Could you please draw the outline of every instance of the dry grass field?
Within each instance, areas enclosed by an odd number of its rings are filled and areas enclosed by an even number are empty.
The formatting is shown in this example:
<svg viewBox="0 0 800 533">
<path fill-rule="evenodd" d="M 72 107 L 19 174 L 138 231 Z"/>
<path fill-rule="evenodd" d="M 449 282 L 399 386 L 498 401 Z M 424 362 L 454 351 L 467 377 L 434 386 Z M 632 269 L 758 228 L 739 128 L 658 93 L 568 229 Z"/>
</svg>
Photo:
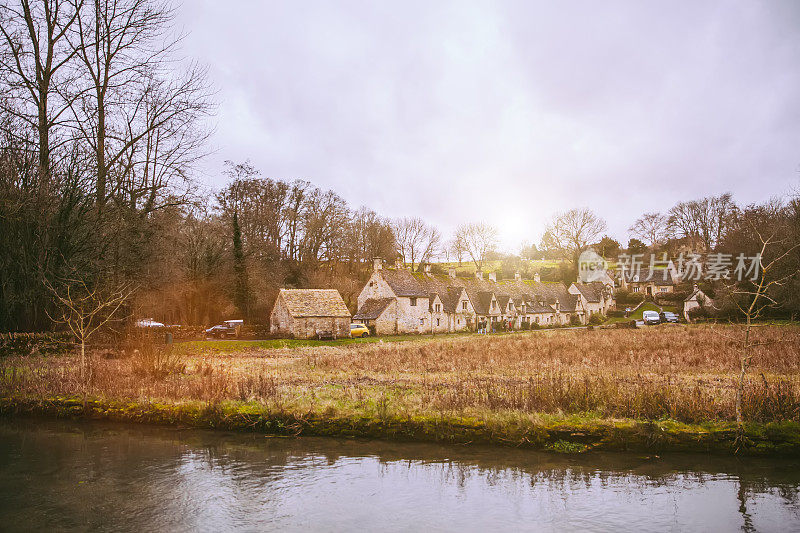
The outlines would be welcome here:
<svg viewBox="0 0 800 533">
<path fill-rule="evenodd" d="M 735 326 L 686 326 L 680 325 L 631 330 L 580 330 L 519 333 L 492 337 L 472 335 L 402 342 L 382 342 L 333 346 L 246 349 L 235 343 L 230 348 L 204 351 L 195 344 L 165 352 L 162 347 L 144 343 L 93 355 L 86 393 L 90 398 L 169 403 L 192 401 L 256 405 L 291 413 L 310 413 L 331 417 L 364 417 L 420 419 L 463 418 L 488 420 L 522 416 L 527 418 L 672 420 L 689 423 L 735 420 L 734 395 L 738 364 L 738 343 L 743 331 Z M 753 422 L 800 421 L 800 326 L 757 327 L 754 334 L 765 344 L 759 347 L 745 386 L 744 418 Z M 75 356 L 0 357 L 0 382 L 4 398 L 49 398 L 82 395 L 84 383 Z"/>
</svg>

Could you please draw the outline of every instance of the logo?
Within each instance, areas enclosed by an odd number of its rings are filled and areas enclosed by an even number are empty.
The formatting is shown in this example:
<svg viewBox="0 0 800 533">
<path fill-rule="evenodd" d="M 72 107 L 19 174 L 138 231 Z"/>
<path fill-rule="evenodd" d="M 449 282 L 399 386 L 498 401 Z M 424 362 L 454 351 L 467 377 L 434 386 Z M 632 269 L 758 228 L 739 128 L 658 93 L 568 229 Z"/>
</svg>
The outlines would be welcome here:
<svg viewBox="0 0 800 533">
<path fill-rule="evenodd" d="M 578 276 L 582 283 L 587 283 L 597 281 L 601 281 L 605 276 L 608 264 L 604 258 L 591 249 L 588 249 L 580 254 L 578 264 Z"/>
</svg>

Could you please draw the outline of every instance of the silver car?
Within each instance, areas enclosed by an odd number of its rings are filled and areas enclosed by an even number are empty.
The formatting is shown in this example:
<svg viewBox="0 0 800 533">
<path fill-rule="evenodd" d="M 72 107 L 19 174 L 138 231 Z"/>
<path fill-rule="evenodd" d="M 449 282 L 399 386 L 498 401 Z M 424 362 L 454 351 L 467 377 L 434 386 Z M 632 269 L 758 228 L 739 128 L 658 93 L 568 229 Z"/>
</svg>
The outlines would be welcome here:
<svg viewBox="0 0 800 533">
<path fill-rule="evenodd" d="M 644 324 L 649 325 L 656 325 L 662 323 L 658 312 L 654 311 L 644 311 L 642 316 Z"/>
</svg>

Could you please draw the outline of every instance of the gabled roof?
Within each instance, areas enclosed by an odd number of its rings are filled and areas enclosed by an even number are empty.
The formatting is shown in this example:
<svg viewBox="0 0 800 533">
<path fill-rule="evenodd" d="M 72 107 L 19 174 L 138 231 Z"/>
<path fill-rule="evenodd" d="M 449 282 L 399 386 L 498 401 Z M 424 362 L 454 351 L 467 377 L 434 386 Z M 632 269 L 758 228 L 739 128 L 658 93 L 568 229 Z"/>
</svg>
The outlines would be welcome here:
<svg viewBox="0 0 800 533">
<path fill-rule="evenodd" d="M 600 282 L 590 282 L 588 283 L 574 283 L 575 286 L 588 302 L 601 302 L 602 300 L 604 288 L 604 284 Z"/>
<path fill-rule="evenodd" d="M 580 299 L 579 299 L 578 295 L 575 295 L 567 293 L 563 299 L 559 298 L 560 307 L 561 311 L 570 312 L 574 312 L 577 310 Z"/>
<path fill-rule="evenodd" d="M 653 283 L 658 286 L 674 285 L 678 283 L 674 278 L 671 270 L 666 268 L 662 269 L 655 269 L 643 268 L 638 271 L 632 270 L 625 270 L 623 273 L 625 281 L 629 283 Z"/>
<path fill-rule="evenodd" d="M 477 295 L 479 303 L 480 312 L 477 314 L 485 315 L 490 314 L 491 310 L 491 304 L 494 294 L 490 291 L 480 291 Z"/>
<path fill-rule="evenodd" d="M 383 298 L 379 299 L 367 299 L 362 306 L 353 317 L 353 319 L 360 320 L 374 320 L 380 317 L 380 316 L 389 306 L 394 300 L 393 298 Z"/>
<path fill-rule="evenodd" d="M 382 269 L 381 274 L 383 278 L 389 285 L 397 296 L 404 297 L 428 297 L 429 292 L 424 285 L 419 281 L 417 277 L 408 270 L 404 269 Z"/>
<path fill-rule="evenodd" d="M 430 312 L 434 312 L 434 307 L 436 299 L 438 298 L 441 303 L 442 301 L 442 305 L 444 306 L 443 301 L 440 295 L 439 294 L 434 292 L 435 293 L 429 293 L 429 310 Z"/>
<path fill-rule="evenodd" d="M 454 287 L 450 286 L 452 287 L 447 287 L 447 291 L 446 295 L 442 299 L 443 303 L 445 312 L 450 313 L 454 313 L 458 311 L 458 303 L 460 299 L 461 295 L 464 290 L 463 287 Z"/>
<path fill-rule="evenodd" d="M 506 310 L 508 306 L 508 303 L 511 298 L 510 295 L 504 294 L 499 294 L 495 297 L 497 297 L 498 305 L 500 306 L 501 310 Z"/>
<path fill-rule="evenodd" d="M 570 294 L 564 284 L 556 282 L 542 282 L 531 280 L 503 280 L 498 282 L 470 277 L 452 277 L 445 275 L 414 273 L 404 269 L 382 269 L 382 275 L 397 296 L 432 297 L 433 293 L 440 295 L 446 312 L 455 312 L 461 289 L 465 291 L 477 315 L 488 315 L 492 293 L 504 310 L 510 297 L 518 304 L 526 300 L 526 307 L 531 307 L 530 313 L 553 313 L 556 300 L 560 302 L 562 311 L 569 312 L 574 311 L 579 297 Z"/>
<path fill-rule="evenodd" d="M 277 298 L 282 298 L 291 316 L 296 317 L 350 317 L 350 313 L 338 291 L 334 289 L 281 289 Z"/>
<path fill-rule="evenodd" d="M 705 298 L 706 300 L 710 300 L 705 294 L 703 291 L 698 288 L 697 288 L 693 290 L 693 292 L 683 301 L 685 302 L 697 299 L 698 296 Z"/>
</svg>

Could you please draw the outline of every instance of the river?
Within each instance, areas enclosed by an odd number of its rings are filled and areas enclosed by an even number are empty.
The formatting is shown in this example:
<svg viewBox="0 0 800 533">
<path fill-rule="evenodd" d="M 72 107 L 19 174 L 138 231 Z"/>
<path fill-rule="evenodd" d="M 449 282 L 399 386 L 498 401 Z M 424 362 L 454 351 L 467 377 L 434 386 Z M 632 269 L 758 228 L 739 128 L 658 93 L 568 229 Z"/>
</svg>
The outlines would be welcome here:
<svg viewBox="0 0 800 533">
<path fill-rule="evenodd" d="M 100 423 L 13 419 L 0 421 L 0 530 L 205 531 L 249 530 L 314 531 L 471 531 L 504 530 L 559 531 L 800 531 L 800 461 L 691 455 L 595 454 L 569 456 L 498 447 L 458 447 L 430 444 L 308 438 L 270 438 L 260 435 Z"/>
</svg>

